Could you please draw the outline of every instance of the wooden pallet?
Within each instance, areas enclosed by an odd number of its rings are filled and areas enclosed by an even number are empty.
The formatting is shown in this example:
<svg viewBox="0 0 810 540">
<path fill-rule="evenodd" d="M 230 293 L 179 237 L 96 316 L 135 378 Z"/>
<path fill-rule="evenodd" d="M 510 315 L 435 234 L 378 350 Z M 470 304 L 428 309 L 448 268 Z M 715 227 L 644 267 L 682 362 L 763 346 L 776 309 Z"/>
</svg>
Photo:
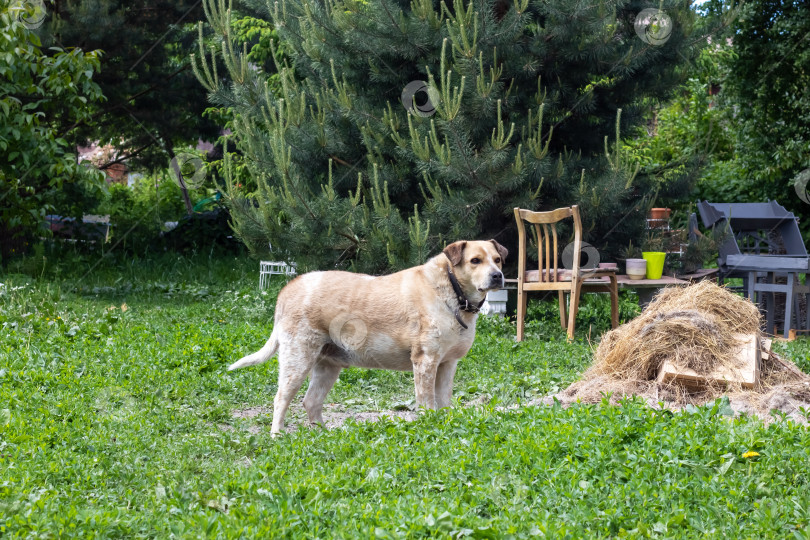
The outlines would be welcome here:
<svg viewBox="0 0 810 540">
<path fill-rule="evenodd" d="M 666 360 L 659 370 L 657 382 L 663 384 L 678 382 L 688 386 L 699 387 L 714 384 L 738 383 L 745 388 L 752 388 L 758 383 L 761 366 L 762 352 L 763 345 L 757 333 L 750 335 L 738 335 L 739 340 L 743 343 L 736 356 L 740 359 L 740 367 L 736 369 L 719 368 L 708 374 L 700 374 L 691 369 L 679 366 L 670 360 Z M 770 348 L 770 340 L 768 340 L 768 351 Z"/>
</svg>

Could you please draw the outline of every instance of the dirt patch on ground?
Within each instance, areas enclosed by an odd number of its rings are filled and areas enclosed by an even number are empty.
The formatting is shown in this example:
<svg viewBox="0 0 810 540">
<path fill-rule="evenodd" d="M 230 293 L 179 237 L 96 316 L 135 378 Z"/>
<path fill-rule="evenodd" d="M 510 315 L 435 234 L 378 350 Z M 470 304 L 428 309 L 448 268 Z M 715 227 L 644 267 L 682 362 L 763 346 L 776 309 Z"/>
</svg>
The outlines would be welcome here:
<svg viewBox="0 0 810 540">
<path fill-rule="evenodd" d="M 327 428 L 331 428 L 342 427 L 347 420 L 351 419 L 357 422 L 375 422 L 383 418 L 392 419 L 398 418 L 407 421 L 414 421 L 418 417 L 418 413 L 411 411 L 377 411 L 373 412 L 354 412 L 324 414 L 324 420 Z"/>
<path fill-rule="evenodd" d="M 389 410 L 385 411 L 347 411 L 343 405 L 333 403 L 324 405 L 323 415 L 325 428 L 329 429 L 340 428 L 350 419 L 356 422 L 376 422 L 383 418 L 392 419 L 400 419 L 406 421 L 414 421 L 418 416 L 417 412 L 408 410 L 400 411 Z M 239 420 L 255 420 L 259 422 L 248 426 L 247 431 L 257 433 L 265 429 L 269 431 L 273 412 L 272 407 L 263 407 L 259 406 L 233 410 L 231 414 L 232 418 Z M 304 409 L 300 403 L 292 403 L 287 413 L 286 424 L 283 431 L 288 432 L 294 432 L 303 427 L 311 427 Z M 231 430 L 232 426 L 224 424 L 219 428 L 226 430 Z"/>
<path fill-rule="evenodd" d="M 258 416 L 265 416 L 269 415 L 272 416 L 272 408 L 260 406 L 261 407 L 251 407 L 243 409 L 237 409 L 231 412 L 231 417 L 238 419 L 250 419 L 254 418 Z"/>
<path fill-rule="evenodd" d="M 730 405 L 736 415 L 757 415 L 765 424 L 774 421 L 778 418 L 773 412 L 779 412 L 796 423 L 807 425 L 809 421 L 800 408 L 810 411 L 810 379 L 801 383 L 792 382 L 757 391 L 746 391 L 726 393 Z M 683 398 L 682 389 L 646 381 L 629 382 L 624 391 L 618 391 L 614 380 L 609 385 L 613 392 L 608 400 L 615 405 L 625 397 L 640 396 L 650 408 L 677 411 L 683 410 L 687 405 L 711 403 L 717 396 L 715 391 L 707 392 L 701 400 L 699 395 L 691 393 L 687 402 Z M 324 404 L 325 429 L 342 428 L 350 419 L 357 423 L 378 421 L 384 418 L 411 422 L 418 418 L 419 412 L 409 410 L 363 411 L 347 411 L 343 404 Z M 578 381 L 559 393 L 536 399 L 523 404 L 495 408 L 499 411 L 507 411 L 529 406 L 553 406 L 556 402 L 565 407 L 580 403 L 597 403 L 602 401 L 606 394 L 581 393 L 582 381 Z M 272 407 L 250 407 L 231 411 L 231 417 L 236 420 L 254 420 L 244 428 L 251 434 L 269 431 L 272 419 Z M 309 424 L 305 411 L 300 403 L 290 405 L 283 432 L 291 433 L 303 428 L 314 427 Z M 466 409 L 485 405 L 489 400 L 489 396 L 484 395 L 465 404 Z M 223 431 L 233 431 L 235 426 L 223 423 L 216 426 Z M 588 387 L 594 387 L 591 379 Z"/>
<path fill-rule="evenodd" d="M 788 419 L 800 424 L 807 425 L 808 421 L 800 408 L 810 411 L 810 382 L 805 382 L 803 390 L 793 384 L 783 387 L 775 387 L 763 393 L 753 392 L 737 392 L 728 394 L 729 404 L 737 416 L 743 414 L 757 416 L 766 424 L 778 419 L 775 412 L 785 415 Z M 712 403 L 718 396 L 713 392 L 702 401 L 693 393 L 689 404 L 678 397 L 679 391 L 663 388 L 655 384 L 647 385 L 636 384 L 626 393 L 615 393 L 610 395 L 610 403 L 616 405 L 621 399 L 633 396 L 641 397 L 650 408 L 679 411 L 691 404 L 701 404 Z M 606 395 L 584 399 L 578 395 L 577 382 L 570 387 L 556 394 L 533 400 L 525 405 L 530 406 L 545 405 L 550 406 L 558 402 L 563 408 L 578 403 L 594 403 L 602 401 Z"/>
</svg>

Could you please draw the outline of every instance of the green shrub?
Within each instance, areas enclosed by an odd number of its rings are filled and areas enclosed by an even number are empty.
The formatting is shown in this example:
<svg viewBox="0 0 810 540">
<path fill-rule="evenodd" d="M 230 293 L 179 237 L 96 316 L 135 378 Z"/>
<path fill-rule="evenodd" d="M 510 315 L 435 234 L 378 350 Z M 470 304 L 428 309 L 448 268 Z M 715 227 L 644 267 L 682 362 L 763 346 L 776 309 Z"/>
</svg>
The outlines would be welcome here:
<svg viewBox="0 0 810 540">
<path fill-rule="evenodd" d="M 582 294 L 577 315 L 576 329 L 581 332 L 585 329 L 595 337 L 610 329 L 611 314 L 609 296 L 605 294 Z M 530 298 L 527 308 L 526 322 L 536 321 L 545 325 L 553 325 L 560 328 L 559 304 L 556 293 L 544 299 Z M 620 291 L 619 298 L 619 317 L 620 323 L 629 321 L 640 313 L 637 295 L 631 291 Z"/>
<path fill-rule="evenodd" d="M 236 249 L 233 245 L 227 212 L 222 213 L 220 205 L 212 202 L 199 211 L 216 210 L 216 216 L 195 213 L 190 219 L 186 211 L 179 186 L 168 173 L 157 173 L 138 178 L 132 187 L 120 184 L 110 184 L 106 197 L 96 206 L 94 213 L 109 215 L 112 226 L 111 242 L 117 249 L 125 252 L 142 254 L 156 250 L 182 251 L 220 249 L 232 252 Z M 190 189 L 191 202 L 197 203 L 214 195 L 215 190 L 208 188 Z M 177 230 L 172 230 L 174 226 L 166 224 L 176 222 Z M 172 233 L 164 240 L 167 232 Z"/>
</svg>

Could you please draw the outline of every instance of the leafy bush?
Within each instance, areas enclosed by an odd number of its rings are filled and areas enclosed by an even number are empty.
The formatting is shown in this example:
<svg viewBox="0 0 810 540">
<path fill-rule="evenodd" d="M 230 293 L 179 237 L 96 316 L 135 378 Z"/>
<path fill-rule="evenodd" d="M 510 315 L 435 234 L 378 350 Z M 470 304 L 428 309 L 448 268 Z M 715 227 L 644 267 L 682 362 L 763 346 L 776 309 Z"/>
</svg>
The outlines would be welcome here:
<svg viewBox="0 0 810 540">
<path fill-rule="evenodd" d="M 610 297 L 605 294 L 582 294 L 577 317 L 576 328 L 580 331 L 587 329 L 588 333 L 597 336 L 610 329 Z M 531 332 L 531 321 L 542 323 L 541 327 L 548 325 L 560 326 L 559 302 L 555 294 L 553 299 L 549 298 L 541 300 L 531 298 L 528 304 L 526 320 L 528 324 L 527 332 Z M 637 316 L 640 312 L 637 295 L 631 291 L 620 291 L 619 298 L 619 318 L 621 324 Z"/>
<path fill-rule="evenodd" d="M 145 176 L 137 180 L 132 187 L 121 184 L 110 184 L 108 197 L 100 203 L 96 212 L 103 215 L 109 215 L 112 226 L 112 239 L 114 243 L 121 242 L 120 249 L 127 251 L 142 252 L 154 245 L 164 227 L 165 222 L 178 220 L 186 213 L 179 187 L 168 175 Z"/>
<path fill-rule="evenodd" d="M 233 252 L 238 249 L 230 237 L 232 233 L 229 224 L 227 211 L 212 202 L 190 217 L 186 211 L 179 186 L 166 172 L 139 178 L 132 187 L 120 184 L 110 184 L 107 196 L 97 204 L 94 213 L 109 215 L 112 226 L 112 242 L 118 250 L 141 254 L 156 250 L 165 250 L 183 252 L 195 250 L 218 250 L 224 252 Z M 213 200 L 214 189 L 200 188 L 189 192 L 194 203 L 199 203 L 206 198 Z M 176 221 L 176 229 L 166 225 Z"/>
<path fill-rule="evenodd" d="M 213 210 L 185 216 L 179 221 L 177 227 L 163 234 L 163 244 L 167 249 L 177 252 L 200 251 L 222 253 L 239 253 L 243 251 L 244 245 L 235 239 L 229 223 L 230 214 L 224 206 L 219 206 Z"/>
<path fill-rule="evenodd" d="M 0 55 L 3 59 L 0 69 L 0 151 L 3 156 L 0 165 L 0 262 L 5 264 L 11 256 L 27 249 L 47 228 L 45 216 L 51 212 L 60 193 L 74 184 L 82 184 L 85 190 L 99 189 L 102 175 L 92 173 L 77 164 L 73 147 L 67 139 L 72 127 L 90 120 L 89 106 L 103 99 L 99 86 L 92 79 L 100 67 L 97 51 L 87 52 L 77 49 L 66 51 L 57 47 L 44 51 L 38 36 L 23 25 L 21 19 L 27 17 L 36 18 L 33 2 L 12 2 L 0 0 Z"/>
</svg>

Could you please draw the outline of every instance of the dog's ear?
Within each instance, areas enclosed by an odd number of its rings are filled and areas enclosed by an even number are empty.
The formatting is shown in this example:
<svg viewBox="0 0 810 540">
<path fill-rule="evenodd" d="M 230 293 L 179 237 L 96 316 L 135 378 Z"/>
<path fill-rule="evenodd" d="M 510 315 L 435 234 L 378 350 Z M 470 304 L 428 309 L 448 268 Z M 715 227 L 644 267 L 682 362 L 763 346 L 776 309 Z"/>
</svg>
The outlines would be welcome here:
<svg viewBox="0 0 810 540">
<path fill-rule="evenodd" d="M 458 241 L 448 245 L 442 252 L 450 259 L 452 265 L 455 266 L 459 264 L 462 261 L 464 248 L 466 247 L 467 241 Z"/>
<path fill-rule="evenodd" d="M 491 238 L 490 242 L 492 242 L 497 250 L 502 260 L 502 261 L 506 259 L 508 255 L 508 250 L 502 245 L 495 240 Z"/>
</svg>

